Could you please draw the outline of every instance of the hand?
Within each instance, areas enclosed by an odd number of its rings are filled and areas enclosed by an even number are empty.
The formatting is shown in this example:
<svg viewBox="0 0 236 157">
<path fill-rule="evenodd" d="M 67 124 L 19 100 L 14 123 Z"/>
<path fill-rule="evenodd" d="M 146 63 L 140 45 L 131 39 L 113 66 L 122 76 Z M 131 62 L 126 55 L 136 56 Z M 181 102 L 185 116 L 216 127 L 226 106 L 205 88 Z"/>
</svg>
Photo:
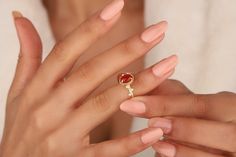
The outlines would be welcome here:
<svg viewBox="0 0 236 157">
<path fill-rule="evenodd" d="M 166 136 L 166 141 L 156 143 L 153 147 L 156 151 L 165 156 L 170 157 L 211 157 L 236 156 L 236 94 L 227 92 L 225 92 L 214 94 L 201 95 L 193 93 L 182 84 L 176 81 L 167 81 L 162 85 L 160 86 L 148 96 L 137 97 L 122 103 L 121 110 L 125 111 L 133 115 L 141 117 L 150 118 L 149 123 L 149 127 L 154 128 L 162 128 Z"/>
<path fill-rule="evenodd" d="M 70 73 L 72 68 L 77 60 L 87 48 L 91 46 L 97 39 L 103 35 L 113 26 L 120 16 L 124 4 L 123 0 L 116 0 L 100 12 L 96 14 L 82 24 L 65 38 L 65 39 L 58 43 L 46 59 L 41 64 L 41 55 L 42 47 L 39 36 L 36 31 L 31 22 L 19 13 L 15 13 L 15 22 L 21 46 L 20 56 L 16 71 L 15 77 L 10 90 L 7 102 L 7 108 L 6 121 L 3 138 L 0 147 L 0 157 L 60 157 L 58 156 L 71 157 L 101 157 L 114 156 L 112 157 L 130 156 L 143 150 L 159 140 L 163 133 L 161 129 L 157 128 L 149 128 L 142 130 L 120 139 L 108 141 L 96 144 L 90 144 L 89 139 L 89 135 L 92 130 L 107 119 L 117 111 L 121 102 L 129 98 L 127 91 L 123 86 L 119 85 L 109 88 L 100 94 L 93 97 L 88 97 L 103 81 L 142 56 L 163 39 L 167 25 L 165 21 L 147 28 L 143 33 L 134 36 L 95 57 L 79 67 L 76 71 Z M 173 56 L 139 73 L 135 77 L 135 81 L 133 85 L 135 88 L 134 95 L 142 95 L 152 90 L 167 78 L 173 74 L 177 61 L 177 57 Z M 160 66 L 168 66 L 163 72 L 156 75 L 155 71 L 159 71 Z M 67 76 L 66 80 L 63 79 Z"/>
</svg>

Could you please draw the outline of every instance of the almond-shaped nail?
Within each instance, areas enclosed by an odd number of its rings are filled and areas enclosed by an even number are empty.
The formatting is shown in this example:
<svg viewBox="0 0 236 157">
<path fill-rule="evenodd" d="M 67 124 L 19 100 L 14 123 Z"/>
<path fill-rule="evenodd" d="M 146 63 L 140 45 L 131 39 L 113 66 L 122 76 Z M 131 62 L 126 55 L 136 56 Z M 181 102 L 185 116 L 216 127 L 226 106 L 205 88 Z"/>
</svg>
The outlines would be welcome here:
<svg viewBox="0 0 236 157">
<path fill-rule="evenodd" d="M 175 68 L 178 63 L 178 57 L 175 55 L 173 55 L 163 60 L 157 64 L 152 68 L 152 70 L 155 76 L 160 77 L 164 76 L 164 75 L 170 71 Z"/>
<path fill-rule="evenodd" d="M 157 39 L 166 32 L 168 25 L 169 24 L 165 21 L 163 21 L 159 23 L 151 26 L 149 27 L 142 33 L 141 38 L 144 42 L 149 43 L 150 43 L 156 40 Z"/>
<path fill-rule="evenodd" d="M 145 113 L 146 109 L 146 107 L 144 103 L 139 101 L 129 100 L 128 100 L 124 102 L 120 105 L 120 109 L 125 112 L 132 115 L 137 115 Z"/>
<path fill-rule="evenodd" d="M 18 11 L 12 11 L 12 15 L 14 19 L 23 17 L 22 13 Z"/>
<path fill-rule="evenodd" d="M 102 11 L 100 15 L 101 19 L 105 20 L 106 21 L 110 20 L 114 17 L 119 13 L 120 13 L 124 6 L 124 0 L 114 0 L 114 1 L 107 5 Z"/>
<path fill-rule="evenodd" d="M 149 127 L 152 127 L 161 128 L 164 132 L 166 134 L 170 133 L 172 129 L 172 124 L 171 120 L 163 118 L 152 118 L 154 119 L 150 119 L 149 122 Z"/>
<path fill-rule="evenodd" d="M 163 135 L 163 131 L 159 128 L 153 129 L 155 128 L 151 129 L 142 135 L 141 140 L 144 144 L 153 144 L 157 142 Z"/>
<path fill-rule="evenodd" d="M 160 154 L 166 157 L 175 157 L 176 153 L 176 149 L 175 146 L 168 143 L 163 142 L 159 142 L 157 143 L 153 146 L 155 150 L 156 151 Z"/>
</svg>

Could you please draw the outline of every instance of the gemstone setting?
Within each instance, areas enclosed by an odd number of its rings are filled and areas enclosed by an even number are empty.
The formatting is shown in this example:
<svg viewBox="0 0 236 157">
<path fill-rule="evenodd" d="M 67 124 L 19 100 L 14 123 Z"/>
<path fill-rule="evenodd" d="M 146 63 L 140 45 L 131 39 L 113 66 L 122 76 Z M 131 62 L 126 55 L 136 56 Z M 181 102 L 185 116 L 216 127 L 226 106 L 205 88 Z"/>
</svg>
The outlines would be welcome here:
<svg viewBox="0 0 236 157">
<path fill-rule="evenodd" d="M 134 76 L 130 73 L 122 73 L 118 75 L 118 80 L 119 84 L 124 85 L 131 85 L 132 84 L 134 80 Z"/>
</svg>

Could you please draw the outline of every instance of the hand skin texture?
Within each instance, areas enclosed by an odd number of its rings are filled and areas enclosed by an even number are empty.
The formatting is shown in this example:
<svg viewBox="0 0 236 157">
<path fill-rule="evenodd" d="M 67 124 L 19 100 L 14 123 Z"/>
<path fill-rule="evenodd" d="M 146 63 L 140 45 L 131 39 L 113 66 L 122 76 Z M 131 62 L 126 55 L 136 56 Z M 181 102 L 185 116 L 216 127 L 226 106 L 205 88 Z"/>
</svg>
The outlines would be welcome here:
<svg viewBox="0 0 236 157">
<path fill-rule="evenodd" d="M 156 156 L 175 157 L 236 157 L 236 94 L 228 92 L 223 92 L 215 94 L 210 94 L 202 95 L 193 93 L 180 82 L 172 80 L 167 80 L 147 96 L 136 97 L 130 100 L 123 102 L 120 107 L 122 110 L 132 115 L 149 119 L 149 128 L 162 128 L 166 137 L 164 141 L 158 142 L 153 145 L 154 150 L 160 154 Z M 133 106 L 137 106 L 134 109 Z"/>
<path fill-rule="evenodd" d="M 90 144 L 90 132 L 99 125 L 119 110 L 119 104 L 123 101 L 129 98 L 127 90 L 122 85 L 116 85 L 107 89 L 95 96 L 87 98 L 101 83 L 109 77 L 136 60 L 143 56 L 153 47 L 161 42 L 167 29 L 167 23 L 164 21 L 149 27 L 139 34 L 135 35 L 98 55 L 79 67 L 78 69 L 72 72 L 71 71 L 76 61 L 83 53 L 88 48 L 97 40 L 109 31 L 119 18 L 124 4 L 124 0 L 115 0 L 101 11 L 97 13 L 83 23 L 61 41 L 56 44 L 54 48 L 44 61 L 42 61 L 42 46 L 40 38 L 32 23 L 18 12 L 13 13 L 16 27 L 21 46 L 18 64 L 16 70 L 15 76 L 8 96 L 6 117 L 4 133 L 0 147 L 0 157 L 109 157 L 123 157 L 133 155 L 151 146 L 158 141 L 163 134 L 162 128 L 147 128 L 131 134 L 126 137 L 95 144 Z M 135 75 L 135 80 L 133 84 L 135 88 L 134 95 L 143 95 L 151 91 L 172 75 L 177 64 L 177 57 L 173 55 L 157 64 Z"/>
</svg>

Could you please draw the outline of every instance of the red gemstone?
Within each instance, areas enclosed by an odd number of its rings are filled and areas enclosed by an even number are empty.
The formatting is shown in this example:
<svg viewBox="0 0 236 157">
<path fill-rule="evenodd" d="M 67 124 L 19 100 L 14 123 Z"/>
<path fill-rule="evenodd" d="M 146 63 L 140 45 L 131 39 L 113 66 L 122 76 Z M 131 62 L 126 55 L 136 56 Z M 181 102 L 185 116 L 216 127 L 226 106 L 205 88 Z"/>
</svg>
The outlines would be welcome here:
<svg viewBox="0 0 236 157">
<path fill-rule="evenodd" d="M 133 82 L 134 78 L 135 77 L 131 74 L 127 73 L 123 73 L 118 76 L 118 80 L 120 84 L 131 84 Z"/>
</svg>

